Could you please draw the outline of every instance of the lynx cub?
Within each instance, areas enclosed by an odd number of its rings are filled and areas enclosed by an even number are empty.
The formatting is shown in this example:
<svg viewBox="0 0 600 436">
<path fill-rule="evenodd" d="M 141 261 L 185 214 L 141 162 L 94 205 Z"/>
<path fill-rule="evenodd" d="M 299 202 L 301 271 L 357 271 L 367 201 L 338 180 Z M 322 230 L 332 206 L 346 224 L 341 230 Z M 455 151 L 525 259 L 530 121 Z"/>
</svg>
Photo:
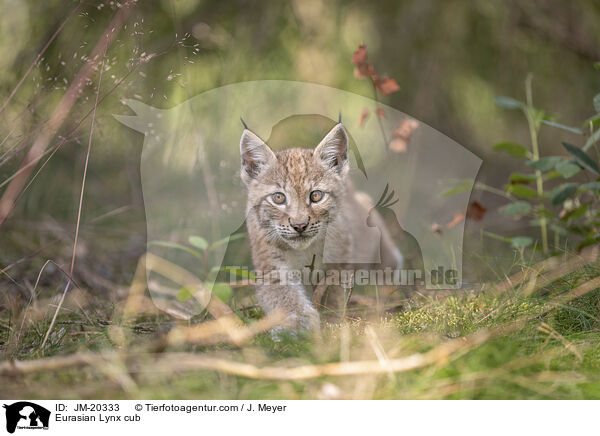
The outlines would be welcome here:
<svg viewBox="0 0 600 436">
<path fill-rule="evenodd" d="M 338 259 L 353 259 L 353 252 L 373 253 L 382 263 L 397 269 L 402 267 L 402 256 L 381 224 L 381 239 L 364 238 L 364 218 L 372 207 L 370 199 L 366 194 L 354 192 L 349 180 L 348 137 L 342 124 L 338 123 L 314 149 L 293 148 L 275 152 L 262 140 L 248 129 L 244 130 L 240 141 L 241 163 L 241 176 L 248 192 L 246 212 L 252 258 L 255 269 L 263 273 L 272 272 L 300 271 L 308 265 L 327 272 L 330 268 L 343 268 L 348 265 L 324 263 L 323 254 L 326 237 L 328 242 L 328 252 Z M 257 284 L 257 300 L 266 313 L 279 308 L 288 314 L 286 327 L 293 329 L 314 329 L 320 326 L 320 317 L 307 294 L 314 289 L 300 280 L 286 283 L 272 279 L 269 283 Z M 376 213 L 371 212 L 369 220 L 382 220 Z"/>
</svg>

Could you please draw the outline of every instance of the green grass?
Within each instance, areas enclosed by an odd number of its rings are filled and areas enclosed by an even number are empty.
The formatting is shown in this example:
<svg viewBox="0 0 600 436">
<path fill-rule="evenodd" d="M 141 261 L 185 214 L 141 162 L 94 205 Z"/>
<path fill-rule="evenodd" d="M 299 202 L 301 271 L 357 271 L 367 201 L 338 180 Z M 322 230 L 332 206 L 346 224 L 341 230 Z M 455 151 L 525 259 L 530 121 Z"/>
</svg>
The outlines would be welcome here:
<svg viewBox="0 0 600 436">
<path fill-rule="evenodd" d="M 325 323 L 321 341 L 308 337 L 286 337 L 274 342 L 269 334 L 261 334 L 242 347 L 230 345 L 168 347 L 160 352 L 188 351 L 259 366 L 291 366 L 319 364 L 344 360 L 377 360 L 375 349 L 379 346 L 390 359 L 426 352 L 447 341 L 509 324 L 516 320 L 527 320 L 519 329 L 494 335 L 483 343 L 452 354 L 449 358 L 417 370 L 395 373 L 321 377 L 312 379 L 288 381 L 259 380 L 213 371 L 169 371 L 137 373 L 119 368 L 107 369 L 93 366 L 1 378 L 1 397 L 49 398 L 287 399 L 344 398 L 405 399 L 583 399 L 600 398 L 600 288 L 549 311 L 543 308 L 545 304 L 600 273 L 600 265 L 593 265 L 571 273 L 531 296 L 523 297 L 518 289 L 499 295 L 488 292 L 476 292 L 440 298 L 416 296 L 398 313 L 367 317 L 344 324 Z M 110 320 L 114 307 L 97 303 L 93 306 L 67 312 L 59 317 L 43 356 L 65 355 L 82 350 L 148 351 L 162 335 L 177 324 L 165 315 L 145 315 L 121 326 L 130 345 L 123 349 Z M 17 345 L 15 335 L 19 325 L 4 311 L 0 320 L 0 344 L 3 359 L 12 358 L 24 360 L 42 357 L 39 346 L 49 324 L 48 318 L 27 322 Z M 367 333 L 371 328 L 377 339 Z"/>
</svg>

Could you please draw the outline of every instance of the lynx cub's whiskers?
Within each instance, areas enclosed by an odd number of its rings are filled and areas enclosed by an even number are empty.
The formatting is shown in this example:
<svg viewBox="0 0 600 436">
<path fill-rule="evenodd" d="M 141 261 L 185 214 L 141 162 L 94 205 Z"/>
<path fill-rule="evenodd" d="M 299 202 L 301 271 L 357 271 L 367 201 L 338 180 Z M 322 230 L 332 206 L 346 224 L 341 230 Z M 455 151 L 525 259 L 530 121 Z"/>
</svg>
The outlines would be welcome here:
<svg viewBox="0 0 600 436">
<path fill-rule="evenodd" d="M 380 240 L 364 240 L 365 217 L 369 215 L 369 206 L 364 200 L 367 195 L 354 192 L 349 180 L 348 136 L 343 125 L 338 122 L 314 149 L 292 148 L 275 153 L 267 144 L 245 127 L 240 142 L 241 164 L 241 177 L 247 188 L 247 200 L 246 215 L 253 263 L 256 270 L 266 273 L 271 272 L 299 271 L 312 262 L 315 268 L 326 270 L 345 267 L 339 264 L 324 263 L 323 255 L 326 239 L 328 244 L 327 249 L 335 259 L 352 259 L 353 250 L 374 254 L 377 259 L 380 254 Z M 285 311 L 288 315 L 286 327 L 293 329 L 313 329 L 319 327 L 320 317 L 307 295 L 314 290 L 299 280 L 289 283 L 272 282 L 257 285 L 257 299 L 262 308 L 268 313 L 277 309 Z M 382 262 L 385 248 L 392 253 L 388 258 L 393 260 L 387 262 L 391 267 L 400 268 L 402 259 L 388 237 L 381 232 Z M 379 219 L 375 212 L 373 220 Z"/>
</svg>

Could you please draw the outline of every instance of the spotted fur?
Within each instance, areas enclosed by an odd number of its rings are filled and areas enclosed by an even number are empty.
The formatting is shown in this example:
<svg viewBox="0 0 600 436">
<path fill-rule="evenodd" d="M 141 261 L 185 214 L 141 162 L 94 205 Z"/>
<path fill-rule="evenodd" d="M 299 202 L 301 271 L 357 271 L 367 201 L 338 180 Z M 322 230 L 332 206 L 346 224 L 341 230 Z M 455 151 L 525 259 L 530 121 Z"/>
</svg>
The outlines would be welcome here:
<svg viewBox="0 0 600 436">
<path fill-rule="evenodd" d="M 241 161 L 241 177 L 247 188 L 247 223 L 253 263 L 256 270 L 264 273 L 300 270 L 314 261 L 314 268 L 325 270 L 341 265 L 323 265 L 323 253 L 325 236 L 334 241 L 333 254 L 340 259 L 349 258 L 348 254 L 353 250 L 379 250 L 379 241 L 361 241 L 359 235 L 353 233 L 356 223 L 356 210 L 368 208 L 364 194 L 354 193 L 348 178 L 348 138 L 343 125 L 339 122 L 314 149 L 292 148 L 275 153 L 257 136 L 248 129 L 244 130 L 240 143 Z M 278 283 L 257 285 L 257 300 L 267 314 L 277 308 L 288 314 L 287 327 L 311 329 L 319 327 L 320 319 L 307 294 L 313 290 L 299 282 L 282 284 Z M 311 193 L 317 191 L 324 193 L 320 201 L 311 202 Z M 286 200 L 281 204 L 275 203 L 282 198 L 273 194 L 283 194 Z"/>
</svg>

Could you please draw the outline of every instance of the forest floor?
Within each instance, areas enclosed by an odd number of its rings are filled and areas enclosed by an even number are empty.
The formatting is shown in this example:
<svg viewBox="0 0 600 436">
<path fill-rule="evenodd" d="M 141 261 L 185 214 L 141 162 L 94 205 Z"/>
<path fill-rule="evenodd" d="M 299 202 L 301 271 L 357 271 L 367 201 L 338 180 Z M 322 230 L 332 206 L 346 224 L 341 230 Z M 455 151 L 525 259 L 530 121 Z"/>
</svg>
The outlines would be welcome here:
<svg viewBox="0 0 600 436">
<path fill-rule="evenodd" d="M 202 323 L 183 323 L 152 309 L 129 317 L 122 316 L 128 296 L 124 291 L 107 301 L 76 290 L 71 291 L 42 349 L 59 296 L 46 301 L 30 301 L 26 306 L 9 301 L 0 313 L 0 398 L 136 399 L 580 399 L 600 398 L 600 262 L 558 258 L 527 267 L 499 284 L 480 285 L 479 289 L 463 293 L 417 294 L 402 302 L 400 310 L 388 311 L 384 300 L 363 316 L 350 314 L 345 322 L 324 322 L 321 335 L 281 336 L 275 339 L 267 332 L 268 320 L 260 321 L 255 311 L 236 312 L 236 320 L 206 321 Z"/>
</svg>

